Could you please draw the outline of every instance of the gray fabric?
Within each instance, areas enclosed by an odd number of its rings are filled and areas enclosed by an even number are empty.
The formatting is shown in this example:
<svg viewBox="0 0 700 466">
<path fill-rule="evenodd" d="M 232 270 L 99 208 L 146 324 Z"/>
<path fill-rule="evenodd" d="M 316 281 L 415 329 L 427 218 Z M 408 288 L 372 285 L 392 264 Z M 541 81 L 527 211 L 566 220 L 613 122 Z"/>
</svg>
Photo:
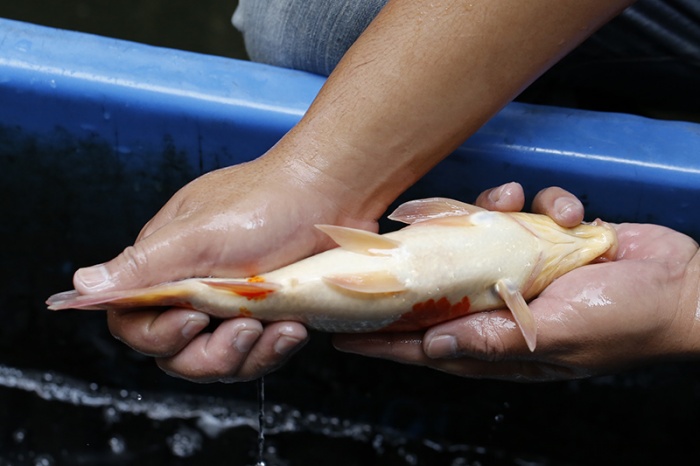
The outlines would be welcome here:
<svg viewBox="0 0 700 466">
<path fill-rule="evenodd" d="M 323 75 L 329 75 L 347 50 L 371 22 L 388 0 L 240 0 L 239 5 L 233 17 L 233 23 L 243 34 L 248 54 L 252 60 L 284 67 L 303 70 Z"/>
<path fill-rule="evenodd" d="M 248 52 L 252 60 L 327 75 L 385 4 L 387 0 L 241 0 L 233 18 L 234 25 L 243 33 Z M 640 0 L 595 34 L 577 50 L 575 56 L 587 60 L 608 61 L 618 59 L 673 59 L 686 60 L 692 63 L 700 61 L 700 0 Z"/>
</svg>

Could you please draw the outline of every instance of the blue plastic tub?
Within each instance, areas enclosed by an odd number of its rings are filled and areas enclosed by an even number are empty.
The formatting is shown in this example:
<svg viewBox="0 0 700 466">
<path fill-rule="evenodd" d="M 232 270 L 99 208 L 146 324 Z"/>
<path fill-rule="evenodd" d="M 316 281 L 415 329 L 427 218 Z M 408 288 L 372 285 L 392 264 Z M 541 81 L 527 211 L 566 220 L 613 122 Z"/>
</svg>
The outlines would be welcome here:
<svg viewBox="0 0 700 466">
<path fill-rule="evenodd" d="M 43 138 L 53 138 L 57 130 L 78 140 L 102 138 L 127 170 L 133 168 L 146 170 L 159 165 L 143 159 L 145 152 L 159 153 L 165 142 L 184 155 L 193 170 L 201 172 L 254 158 L 264 152 L 299 119 L 324 81 L 319 76 L 252 63 L 159 48 L 83 34 L 0 20 L 0 125 Z M 546 185 L 560 185 L 578 194 L 587 204 L 589 216 L 599 216 L 610 221 L 652 222 L 664 224 L 700 238 L 700 216 L 690 211 L 700 187 L 700 125 L 684 122 L 658 121 L 628 115 L 600 113 L 513 103 L 506 108 L 419 184 L 411 196 L 447 195 L 471 201 L 480 190 L 514 179 L 524 184 L 530 195 Z"/>
<path fill-rule="evenodd" d="M 101 313 L 71 311 L 50 313 L 44 307 L 46 296 L 69 287 L 75 268 L 108 259 L 132 242 L 141 227 L 180 186 L 206 171 L 258 157 L 299 120 L 324 81 L 318 76 L 251 63 L 160 48 L 0 19 L 0 245 L 0 453 L 0 464 L 253 464 L 256 459 L 255 385 L 245 384 L 203 386 L 175 380 L 157 370 L 151 360 L 112 340 Z M 685 427 L 700 418 L 700 372 L 695 365 L 668 364 L 608 377 L 564 383 L 525 385 L 462 379 L 431 371 L 333 352 L 326 335 L 315 335 L 305 349 L 266 381 L 269 411 L 268 464 L 402 465 L 517 464 L 680 464 L 698 455 L 696 430 Z M 450 196 L 471 202 L 482 189 L 513 180 L 521 182 L 531 197 L 540 188 L 556 184 L 575 192 L 586 203 L 588 215 L 612 221 L 659 222 L 700 238 L 700 216 L 695 205 L 700 187 L 700 125 L 513 103 L 407 193 L 405 197 Z"/>
</svg>

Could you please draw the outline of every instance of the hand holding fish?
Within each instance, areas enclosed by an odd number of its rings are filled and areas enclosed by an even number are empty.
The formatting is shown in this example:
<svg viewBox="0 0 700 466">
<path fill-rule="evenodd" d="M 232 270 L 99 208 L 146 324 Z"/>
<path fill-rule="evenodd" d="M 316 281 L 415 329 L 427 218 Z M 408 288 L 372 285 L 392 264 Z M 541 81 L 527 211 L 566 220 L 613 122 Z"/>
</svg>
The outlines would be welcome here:
<svg viewBox="0 0 700 466">
<path fill-rule="evenodd" d="M 697 243 L 683 234 L 656 225 L 622 224 L 617 227 L 619 247 L 615 261 L 591 265 L 574 270 L 558 279 L 529 304 L 538 326 L 538 344 L 536 353 L 529 352 L 508 312 L 498 311 L 471 315 L 436 326 L 425 332 L 384 335 L 344 335 L 336 337 L 335 346 L 345 351 L 430 367 L 462 376 L 523 381 L 540 381 L 578 378 L 607 372 L 654 360 L 685 358 L 698 352 L 698 337 L 692 333 L 696 327 L 696 314 L 700 300 L 700 256 Z"/>
<path fill-rule="evenodd" d="M 116 258 L 104 264 L 77 271 L 73 285 L 82 295 L 149 286 L 158 283 L 196 276 L 247 276 L 273 269 L 334 246 L 333 242 L 312 226 L 320 222 L 377 231 L 376 220 L 354 217 L 347 207 L 337 205 L 328 199 L 339 197 L 319 188 L 319 182 L 311 186 L 306 173 L 301 181 L 291 168 L 276 165 L 263 157 L 252 163 L 235 166 L 210 173 L 194 181 L 179 191 L 143 229 L 135 243 Z M 282 364 L 307 338 L 306 327 L 296 322 L 275 322 L 264 327 L 258 320 L 248 318 L 230 319 L 205 332 L 211 317 L 205 313 L 175 306 L 169 309 L 136 309 L 128 311 L 108 311 L 107 317 L 110 330 L 114 336 L 138 351 L 155 357 L 161 368 L 171 374 L 198 381 L 254 379 Z"/>
<path fill-rule="evenodd" d="M 306 339 L 306 330 L 296 322 L 273 323 L 266 326 L 264 332 L 258 320 L 241 318 L 225 320 L 212 334 L 203 334 L 189 342 L 209 321 L 205 313 L 201 323 L 199 313 L 188 310 L 174 308 L 164 312 L 143 310 L 125 311 L 110 311 L 109 316 L 110 327 L 113 333 L 141 352 L 160 357 L 159 363 L 164 370 L 195 380 L 237 380 L 256 377 L 282 363 L 289 352 Z M 582 208 L 575 198 L 554 188 L 546 191 L 535 200 L 535 207 L 558 215 L 574 213 L 574 218 L 567 221 L 577 223 L 582 215 Z M 523 204 L 522 189 L 516 184 L 509 184 L 484 194 L 478 203 L 489 207 L 512 211 Z M 149 229 L 154 229 L 159 222 L 159 216 L 168 214 L 167 206 L 145 229 L 138 242 L 150 237 Z M 111 267 L 125 267 L 118 261 L 135 256 L 131 253 L 123 255 L 112 263 Z M 207 245 L 207 238 L 202 231 L 197 229 L 202 224 L 195 222 L 193 227 Z M 173 265 L 165 269 L 167 273 L 178 273 L 177 266 Z M 574 208 L 561 209 L 561 199 L 568 200 L 564 204 Z M 195 184 L 182 191 L 196 190 L 200 187 Z M 240 275 L 240 269 L 222 273 Z M 155 254 L 145 247 L 144 256 Z M 170 277 L 150 278 L 157 282 Z M 168 228 L 160 228 L 160 232 L 168 232 Z M 174 203 L 180 201 L 176 195 Z M 220 172 L 217 177 L 226 175 Z M 240 222 L 240 217 L 233 217 Z"/>
</svg>

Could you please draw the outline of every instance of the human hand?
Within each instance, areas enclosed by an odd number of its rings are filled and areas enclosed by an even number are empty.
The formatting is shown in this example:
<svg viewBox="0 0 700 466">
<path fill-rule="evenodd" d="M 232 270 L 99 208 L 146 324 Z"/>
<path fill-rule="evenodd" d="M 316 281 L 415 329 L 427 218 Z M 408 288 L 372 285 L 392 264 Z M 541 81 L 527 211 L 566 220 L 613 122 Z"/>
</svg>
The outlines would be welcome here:
<svg viewBox="0 0 700 466">
<path fill-rule="evenodd" d="M 615 370 L 653 360 L 686 357 L 697 353 L 696 309 L 699 304 L 700 256 L 697 243 L 687 236 L 661 226 L 638 224 L 616 225 L 619 247 L 615 261 L 588 265 L 568 273 L 551 284 L 530 305 L 538 326 L 538 345 L 534 353 L 529 351 L 509 312 L 497 311 L 472 314 L 434 327 L 424 332 L 396 334 L 340 335 L 335 337 L 334 344 L 340 350 L 407 363 L 426 366 L 460 376 L 525 381 L 541 381 L 579 378 Z M 522 207 L 522 194 L 517 186 L 510 185 L 507 197 L 484 193 L 477 202 L 483 207 L 511 210 Z M 571 195 L 557 188 L 551 188 L 539 194 L 534 203 L 533 210 L 554 216 L 555 205 L 565 205 L 572 201 Z M 563 208 L 564 213 L 583 213 L 574 203 L 571 209 Z"/>
<path fill-rule="evenodd" d="M 75 272 L 74 287 L 83 294 L 100 291 L 134 288 L 195 276 L 244 277 L 277 268 L 333 246 L 329 239 L 312 227 L 316 223 L 330 223 L 377 231 L 375 220 L 355 217 L 341 206 L 335 204 L 321 187 L 326 181 L 311 178 L 307 170 L 301 173 L 288 163 L 277 163 L 273 157 L 263 157 L 252 162 L 212 172 L 192 182 L 179 191 L 143 229 L 135 243 L 116 258 L 104 264 Z M 113 335 L 138 351 L 155 357 L 159 366 L 167 373 L 194 381 L 237 381 L 257 378 L 283 364 L 308 338 L 305 326 L 295 322 L 279 322 L 264 326 L 255 319 L 239 318 L 222 321 L 212 332 L 203 332 L 210 323 L 208 314 L 187 309 L 173 308 L 168 310 L 142 309 L 130 311 L 108 311 L 108 324 Z"/>
</svg>

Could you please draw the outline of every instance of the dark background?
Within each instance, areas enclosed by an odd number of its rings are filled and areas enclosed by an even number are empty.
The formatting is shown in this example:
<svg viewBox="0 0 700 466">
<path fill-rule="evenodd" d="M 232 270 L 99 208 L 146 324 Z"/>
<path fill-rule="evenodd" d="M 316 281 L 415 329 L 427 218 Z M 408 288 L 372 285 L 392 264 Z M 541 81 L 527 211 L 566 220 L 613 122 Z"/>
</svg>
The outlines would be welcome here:
<svg viewBox="0 0 700 466">
<path fill-rule="evenodd" d="M 107 141 L 74 141 L 68 136 L 48 142 L 35 140 L 29 135 L 1 133 L 0 153 L 7 166 L 49 182 L 40 187 L 12 176 L 13 170 L 3 169 L 0 175 L 2 201 L 0 325 L 0 464 L 143 464 L 254 464 L 256 457 L 256 383 L 199 385 L 176 380 L 160 372 L 151 359 L 137 354 L 111 338 L 100 313 L 48 313 L 42 302 L 49 294 L 70 287 L 70 275 L 77 266 L 95 263 L 112 256 L 131 242 L 140 227 L 178 188 L 198 174 L 187 172 L 185 158 L 174 149 L 157 155 L 169 167 L 163 179 L 141 179 L 138 194 L 126 186 Z M 460 379 L 433 371 L 333 352 L 326 335 L 314 334 L 311 343 L 287 366 L 266 378 L 268 409 L 267 464 L 279 465 L 334 464 L 341 465 L 494 465 L 683 464 L 698 455 L 696 422 L 700 417 L 700 372 L 696 364 L 661 364 L 617 374 L 580 381 L 528 385 Z M 0 16 L 39 24 L 94 33 L 156 45 L 245 59 L 240 37 L 229 23 L 236 2 L 212 1 L 29 1 L 0 3 Z M 685 109 L 645 97 L 634 100 L 632 91 L 612 98 L 581 85 L 563 89 L 557 75 L 541 81 L 526 97 L 531 100 L 602 109 L 606 107 L 654 116 L 687 114 Z M 95 235 L 90 224 L 117 224 L 109 234 Z M 80 197 L 82 191 L 103 193 L 99 200 Z M 104 175 L 99 179 L 89 176 L 98 170 Z"/>
</svg>

